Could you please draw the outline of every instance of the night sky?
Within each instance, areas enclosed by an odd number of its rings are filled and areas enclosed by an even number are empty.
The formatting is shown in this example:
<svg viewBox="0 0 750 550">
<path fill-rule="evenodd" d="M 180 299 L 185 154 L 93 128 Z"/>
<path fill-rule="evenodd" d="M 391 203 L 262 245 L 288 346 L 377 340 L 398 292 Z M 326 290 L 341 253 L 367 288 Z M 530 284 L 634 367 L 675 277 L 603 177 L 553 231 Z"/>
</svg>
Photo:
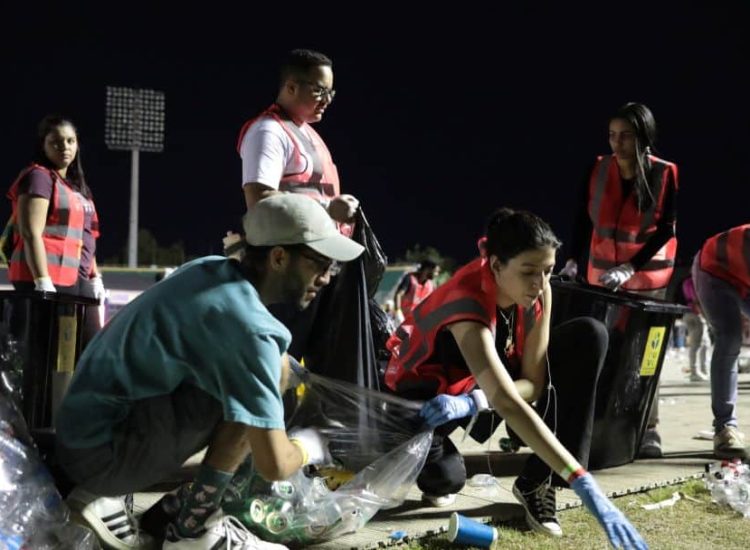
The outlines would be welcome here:
<svg viewBox="0 0 750 550">
<path fill-rule="evenodd" d="M 67 3 L 58 13 L 32 6 L 27 13 L 3 13 L 1 45 L 3 130 L 0 175 L 7 187 L 32 156 L 37 122 L 48 112 L 67 114 L 77 123 L 88 181 L 94 193 L 102 225 L 97 255 L 101 261 L 120 252 L 127 239 L 130 154 L 107 150 L 104 144 L 105 85 L 162 89 L 166 95 L 166 148 L 162 154 L 141 154 L 140 226 L 151 230 L 163 246 L 182 239 L 190 255 L 219 253 L 225 229 L 239 229 L 244 206 L 241 190 L 241 163 L 234 146 L 242 123 L 273 102 L 278 89 L 278 62 L 288 50 L 298 47 L 316 48 L 333 58 L 337 98 L 317 128 L 330 147 L 342 180 L 342 190 L 358 197 L 387 254 L 395 259 L 413 244 L 431 245 L 460 262 L 470 259 L 488 213 L 502 205 L 530 209 L 549 221 L 564 242 L 570 238 L 579 186 L 597 154 L 608 153 L 607 119 L 625 101 L 640 101 L 652 108 L 658 124 L 658 154 L 679 165 L 680 185 L 678 220 L 679 258 L 687 262 L 705 238 L 732 225 L 750 222 L 747 157 L 750 146 L 749 68 L 750 38 L 747 1 L 683 4 L 605 2 L 594 11 L 529 2 L 522 7 L 472 8 L 470 3 L 451 3 L 451 10 L 424 9 L 411 13 L 381 4 L 359 4 L 343 11 L 328 3 L 308 3 L 299 11 L 284 3 L 284 13 L 259 12 L 249 3 L 203 3 L 201 11 L 147 7 L 129 3 L 101 3 L 100 13 Z M 0 214 L 7 218 L 10 202 L 4 201 Z M 114 13 L 127 7 L 130 17 Z"/>
</svg>

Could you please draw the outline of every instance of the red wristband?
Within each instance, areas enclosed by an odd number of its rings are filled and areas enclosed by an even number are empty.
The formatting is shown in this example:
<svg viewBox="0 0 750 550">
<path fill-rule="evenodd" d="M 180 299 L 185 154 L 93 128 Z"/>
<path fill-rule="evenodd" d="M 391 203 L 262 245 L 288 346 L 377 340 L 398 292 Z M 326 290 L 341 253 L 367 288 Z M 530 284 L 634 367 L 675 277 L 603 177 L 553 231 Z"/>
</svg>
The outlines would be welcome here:
<svg viewBox="0 0 750 550">
<path fill-rule="evenodd" d="M 581 467 L 571 473 L 567 480 L 568 483 L 570 484 L 576 480 L 577 478 L 581 477 L 587 473 L 585 469 Z"/>
</svg>

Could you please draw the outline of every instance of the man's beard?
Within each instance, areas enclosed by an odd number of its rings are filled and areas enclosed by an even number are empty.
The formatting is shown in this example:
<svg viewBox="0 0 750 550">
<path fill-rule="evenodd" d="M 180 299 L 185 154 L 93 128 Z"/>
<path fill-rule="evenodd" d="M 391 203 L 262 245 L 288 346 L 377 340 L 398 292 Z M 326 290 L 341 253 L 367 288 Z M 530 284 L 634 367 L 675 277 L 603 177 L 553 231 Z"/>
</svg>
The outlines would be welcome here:
<svg viewBox="0 0 750 550">
<path fill-rule="evenodd" d="M 281 295 L 282 295 L 282 302 L 293 306 L 296 310 L 301 311 L 309 307 L 310 301 L 306 300 L 305 299 L 307 288 L 302 281 L 296 278 L 291 278 L 284 282 Z"/>
</svg>

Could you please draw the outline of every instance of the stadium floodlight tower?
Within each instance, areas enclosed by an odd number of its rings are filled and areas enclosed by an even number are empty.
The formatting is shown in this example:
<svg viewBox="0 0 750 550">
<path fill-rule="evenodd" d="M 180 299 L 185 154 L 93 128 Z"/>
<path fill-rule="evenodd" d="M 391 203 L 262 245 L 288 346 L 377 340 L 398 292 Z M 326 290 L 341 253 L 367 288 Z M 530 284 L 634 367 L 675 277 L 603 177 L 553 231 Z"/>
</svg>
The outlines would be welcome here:
<svg viewBox="0 0 750 550">
<path fill-rule="evenodd" d="M 114 150 L 131 150 L 131 181 L 128 250 L 128 267 L 137 267 L 137 261 L 138 232 L 139 152 L 162 152 L 164 145 L 165 111 L 165 96 L 163 92 L 154 90 L 106 86 L 106 97 L 105 141 L 108 148 Z"/>
</svg>

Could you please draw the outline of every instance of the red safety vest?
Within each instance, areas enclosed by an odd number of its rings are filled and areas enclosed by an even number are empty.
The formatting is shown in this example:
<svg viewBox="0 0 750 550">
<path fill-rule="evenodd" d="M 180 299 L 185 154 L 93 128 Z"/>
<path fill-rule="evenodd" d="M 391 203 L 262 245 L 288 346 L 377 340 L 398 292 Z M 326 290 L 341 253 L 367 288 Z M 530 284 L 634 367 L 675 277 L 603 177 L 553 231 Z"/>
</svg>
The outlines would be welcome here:
<svg viewBox="0 0 750 550">
<path fill-rule="evenodd" d="M 299 173 L 285 174 L 281 177 L 279 190 L 307 194 L 323 204 L 340 194 L 338 173 L 329 151 L 323 140 L 309 124 L 303 124 L 304 130 L 295 124 L 279 105 L 274 104 L 258 116 L 246 122 L 241 128 L 236 150 L 241 151 L 242 142 L 247 132 L 254 123 L 262 118 L 268 117 L 278 122 L 289 137 L 294 146 L 293 154 L 298 164 L 305 164 L 303 152 L 307 153 L 307 157 L 312 158 L 313 162 L 307 163 L 304 171 Z"/>
<path fill-rule="evenodd" d="M 434 288 L 432 280 L 427 280 L 422 284 L 419 283 L 418 279 L 414 273 L 411 273 L 406 276 L 409 278 L 409 288 L 401 299 L 401 308 L 404 316 L 408 315 L 414 308 L 433 292 Z"/>
<path fill-rule="evenodd" d="M 744 224 L 718 234 L 707 240 L 700 251 L 700 267 L 705 271 L 731 284 L 737 288 L 744 299 L 750 292 L 750 224 Z"/>
<path fill-rule="evenodd" d="M 41 170 L 47 173 L 53 181 L 52 194 L 46 222 L 42 235 L 46 253 L 48 273 L 54 284 L 60 286 L 70 286 L 76 283 L 79 270 L 85 218 L 85 198 L 71 187 L 53 170 L 37 164 L 33 164 L 21 172 L 6 195 L 12 202 L 14 225 L 17 218 L 18 194 L 18 186 L 21 180 L 33 170 Z M 14 248 L 9 263 L 8 277 L 11 282 L 32 282 L 34 278 L 28 266 L 23 241 L 18 230 L 14 227 L 13 238 Z M 95 209 L 92 221 L 92 233 L 96 239 L 99 235 L 97 214 Z"/>
<path fill-rule="evenodd" d="M 479 258 L 459 269 L 449 281 L 439 287 L 416 307 L 386 343 L 392 355 L 385 373 L 385 384 L 395 391 L 403 391 L 413 387 L 423 387 L 426 381 L 438 386 L 436 394 L 457 395 L 467 393 L 473 389 L 476 383 L 474 377 L 465 365 L 450 365 L 427 363 L 434 351 L 436 339 L 440 330 L 450 324 L 462 321 L 476 321 L 488 327 L 494 336 L 496 332 L 496 285 L 486 258 Z M 541 305 L 538 300 L 533 307 L 525 311 L 521 306 L 517 306 L 514 333 L 514 348 L 506 357 L 511 368 L 515 370 L 520 368 L 526 336 L 543 313 Z"/>
<path fill-rule="evenodd" d="M 590 178 L 588 211 L 593 225 L 588 268 L 588 283 L 601 286 L 599 279 L 608 269 L 627 262 L 642 248 L 644 244 L 657 229 L 656 224 L 663 214 L 664 201 L 670 180 L 677 188 L 677 166 L 673 163 L 649 155 L 651 165 L 650 178 L 659 195 L 647 210 L 639 211 L 635 192 L 623 198 L 621 180 L 616 160 L 612 154 L 598 157 Z M 673 236 L 622 288 L 629 290 L 652 290 L 666 287 L 672 275 L 678 240 Z"/>
</svg>

